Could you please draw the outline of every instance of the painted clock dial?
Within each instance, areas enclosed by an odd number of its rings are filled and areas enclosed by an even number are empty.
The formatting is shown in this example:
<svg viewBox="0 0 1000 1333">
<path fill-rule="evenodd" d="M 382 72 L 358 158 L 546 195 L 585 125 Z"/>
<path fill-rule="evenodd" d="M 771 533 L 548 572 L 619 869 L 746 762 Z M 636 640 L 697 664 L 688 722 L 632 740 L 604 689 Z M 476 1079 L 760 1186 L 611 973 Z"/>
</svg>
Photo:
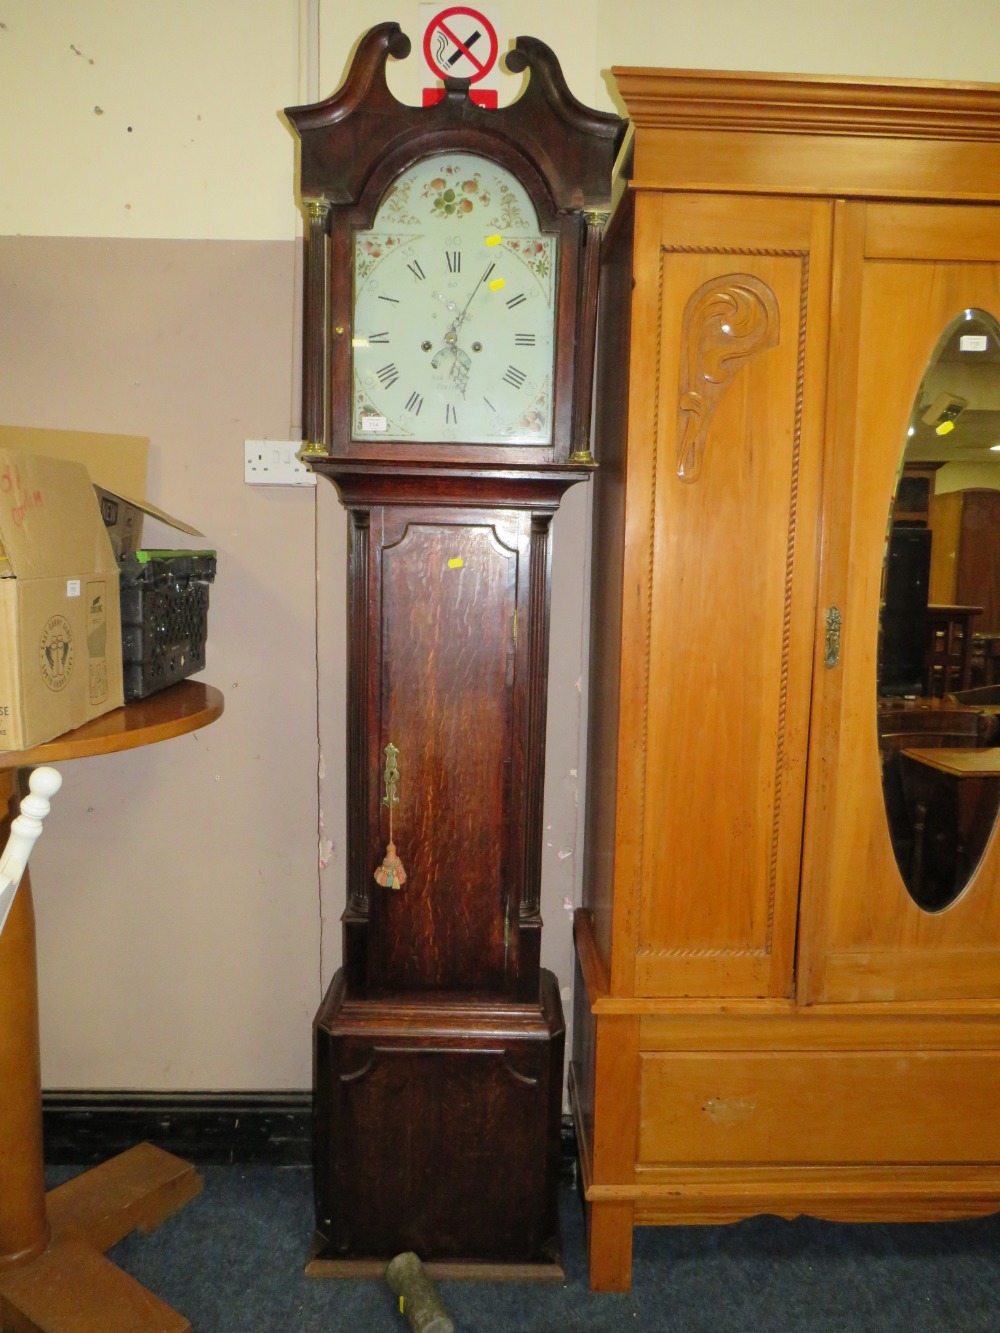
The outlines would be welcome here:
<svg viewBox="0 0 1000 1333">
<path fill-rule="evenodd" d="M 455 152 L 424 159 L 402 174 L 383 197 L 371 227 L 354 235 L 354 300 L 352 333 L 353 439 L 369 441 L 552 444 L 552 418 L 557 237 L 540 232 L 537 215 L 525 188 L 509 172 L 480 156 Z"/>
</svg>

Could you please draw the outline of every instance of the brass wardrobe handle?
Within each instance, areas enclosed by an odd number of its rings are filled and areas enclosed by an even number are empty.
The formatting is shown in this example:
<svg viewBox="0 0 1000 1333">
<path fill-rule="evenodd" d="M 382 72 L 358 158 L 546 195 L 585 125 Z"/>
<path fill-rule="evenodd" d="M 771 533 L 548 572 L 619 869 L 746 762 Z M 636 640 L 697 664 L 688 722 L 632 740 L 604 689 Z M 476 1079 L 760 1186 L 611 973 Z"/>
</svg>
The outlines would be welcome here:
<svg viewBox="0 0 1000 1333">
<path fill-rule="evenodd" d="M 839 665 L 841 646 L 842 618 L 840 610 L 835 606 L 827 607 L 825 622 L 826 627 L 825 644 L 825 668 L 831 669 Z"/>
</svg>

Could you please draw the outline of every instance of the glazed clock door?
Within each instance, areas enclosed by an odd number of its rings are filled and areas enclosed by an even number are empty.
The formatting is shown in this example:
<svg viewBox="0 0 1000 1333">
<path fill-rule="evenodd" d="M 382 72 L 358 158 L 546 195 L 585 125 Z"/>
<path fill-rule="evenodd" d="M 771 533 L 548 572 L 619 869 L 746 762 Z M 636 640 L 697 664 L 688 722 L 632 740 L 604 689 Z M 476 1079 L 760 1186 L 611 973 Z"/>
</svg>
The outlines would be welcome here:
<svg viewBox="0 0 1000 1333">
<path fill-rule="evenodd" d="M 842 278 L 832 317 L 838 340 L 830 429 L 835 442 L 826 479 L 824 569 L 817 634 L 807 827 L 804 849 L 800 997 L 808 1002 L 1000 998 L 1000 841 L 985 828 L 974 861 L 942 888 L 929 885 L 926 868 L 948 840 L 939 822 L 948 801 L 966 800 L 974 785 L 940 770 L 934 747 L 961 747 L 959 772 L 974 762 L 1000 771 L 984 737 L 995 721 L 988 706 L 931 697 L 935 624 L 942 612 L 962 612 L 973 627 L 984 608 L 929 606 L 926 581 L 913 616 L 925 627 L 924 659 L 908 674 L 885 670 L 885 641 L 892 629 L 893 569 L 902 539 L 927 548 L 926 562 L 945 552 L 942 527 L 900 502 L 891 545 L 886 531 L 909 437 L 919 431 L 938 444 L 930 471 L 938 493 L 968 484 L 990 486 L 990 444 L 1000 445 L 1000 416 L 977 386 L 998 357 L 992 330 L 1000 314 L 1000 210 L 993 207 L 858 204 L 839 205 L 837 266 Z M 914 822 L 901 837 L 888 778 L 902 764 L 898 801 Z M 979 422 L 978 441 L 953 424 L 966 407 Z M 831 612 L 840 623 L 839 656 L 827 630 Z M 980 790 L 998 787 L 1000 776 L 973 775 Z M 954 865 L 961 863 L 965 833 L 955 833 Z M 995 400 L 1000 408 L 1000 366 L 993 366 Z M 959 353 L 962 324 L 976 334 Z"/>
<path fill-rule="evenodd" d="M 474 513 L 392 506 L 372 511 L 373 588 L 371 633 L 377 661 L 372 676 L 373 710 L 379 721 L 369 740 L 369 764 L 373 777 L 371 871 L 380 864 L 390 832 L 384 775 L 387 747 L 392 745 L 398 778 L 392 797 L 392 836 L 407 876 L 401 889 L 370 885 L 369 984 L 398 990 L 503 989 L 519 906 L 516 866 L 517 836 L 511 817 L 513 789 L 519 770 L 515 744 L 519 721 L 516 703 L 517 610 L 523 521 L 511 512 Z"/>
</svg>

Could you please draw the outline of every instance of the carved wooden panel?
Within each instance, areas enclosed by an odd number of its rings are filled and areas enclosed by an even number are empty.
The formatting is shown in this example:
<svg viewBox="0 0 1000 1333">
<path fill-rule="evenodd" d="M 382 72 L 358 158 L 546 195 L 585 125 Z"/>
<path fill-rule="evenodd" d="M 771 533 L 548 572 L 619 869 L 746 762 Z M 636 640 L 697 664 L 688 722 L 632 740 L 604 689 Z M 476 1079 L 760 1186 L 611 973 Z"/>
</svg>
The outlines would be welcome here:
<svg viewBox="0 0 1000 1333">
<path fill-rule="evenodd" d="M 807 412 L 818 425 L 819 397 L 805 401 L 805 364 L 824 325 L 813 313 L 824 301 L 825 278 L 810 271 L 814 231 L 824 225 L 825 212 L 797 202 L 783 205 L 683 199 L 664 202 L 656 281 L 659 298 L 655 339 L 660 378 L 655 417 L 656 452 L 650 490 L 643 771 L 636 986 L 638 994 L 790 994 L 802 808 L 816 559 L 815 504 L 820 459 L 819 434 L 804 430 Z"/>
<path fill-rule="evenodd" d="M 685 350 L 678 404 L 677 476 L 691 483 L 698 478 L 713 412 L 720 398 L 747 359 L 778 344 L 779 318 L 776 297 L 767 285 L 748 273 L 735 273 L 711 279 L 690 296 L 684 313 L 680 340 Z"/>
</svg>

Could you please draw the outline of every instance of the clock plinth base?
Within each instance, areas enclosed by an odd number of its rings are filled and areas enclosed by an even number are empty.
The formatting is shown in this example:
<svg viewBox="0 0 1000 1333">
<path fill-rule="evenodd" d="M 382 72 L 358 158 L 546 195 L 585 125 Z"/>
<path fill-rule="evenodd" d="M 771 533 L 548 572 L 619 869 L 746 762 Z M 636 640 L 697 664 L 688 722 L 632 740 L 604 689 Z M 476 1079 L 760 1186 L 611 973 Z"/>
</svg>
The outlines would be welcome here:
<svg viewBox="0 0 1000 1333">
<path fill-rule="evenodd" d="M 479 1261 L 445 1261 L 422 1263 L 423 1272 L 433 1281 L 542 1281 L 565 1282 L 566 1274 L 560 1259 L 545 1262 L 525 1263 Z M 304 1272 L 306 1277 L 339 1279 L 384 1278 L 388 1260 L 384 1258 L 332 1260 L 313 1257 L 307 1262 Z M 324 1249 L 326 1243 L 318 1236 L 313 1247 L 314 1254 Z"/>
<path fill-rule="evenodd" d="M 354 999 L 348 995 L 342 971 L 336 975 L 314 1022 L 315 1074 L 314 1143 L 316 1238 L 307 1272 L 313 1276 L 356 1276 L 379 1271 L 397 1253 L 413 1250 L 441 1276 L 540 1277 L 560 1277 L 557 1182 L 561 1127 L 561 1095 L 565 1029 L 556 977 L 544 970 L 536 1004 L 512 1004 L 492 995 L 442 992 Z"/>
</svg>

